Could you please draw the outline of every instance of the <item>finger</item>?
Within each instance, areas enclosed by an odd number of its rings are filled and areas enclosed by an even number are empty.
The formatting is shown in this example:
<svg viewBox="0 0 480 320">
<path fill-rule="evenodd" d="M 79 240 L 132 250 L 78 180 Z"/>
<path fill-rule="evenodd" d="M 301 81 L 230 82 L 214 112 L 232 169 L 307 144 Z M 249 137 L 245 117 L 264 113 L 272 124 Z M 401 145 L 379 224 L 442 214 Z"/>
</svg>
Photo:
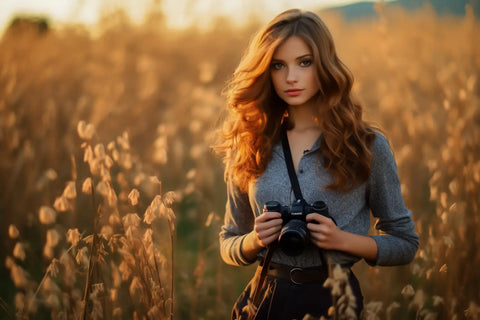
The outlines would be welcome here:
<svg viewBox="0 0 480 320">
<path fill-rule="evenodd" d="M 268 218 L 268 216 L 260 216 L 256 218 L 254 224 L 261 227 L 263 230 L 266 226 L 267 228 L 270 227 L 280 225 L 282 224 L 282 219 L 277 217 L 278 218 Z"/>
<path fill-rule="evenodd" d="M 270 234 L 281 231 L 282 225 L 282 220 L 278 221 L 272 220 L 274 221 L 263 222 L 265 223 L 259 223 L 254 226 L 255 231 L 258 233 L 262 233 L 270 235 Z"/>
<path fill-rule="evenodd" d="M 256 225 L 255 230 L 261 239 L 262 238 L 268 237 L 275 234 L 279 234 L 279 233 L 281 229 L 281 225 L 276 225 L 278 226 L 273 226 L 269 228 L 262 228 L 262 226 L 257 226 Z"/>
<path fill-rule="evenodd" d="M 312 233 L 320 232 L 322 230 L 321 225 L 322 224 L 317 223 L 309 222 L 311 223 L 307 223 L 306 228 Z"/>
<path fill-rule="evenodd" d="M 311 234 L 315 235 L 319 235 L 319 234 L 327 238 L 331 236 L 333 234 L 334 230 L 331 225 L 323 223 L 324 224 L 312 223 L 308 223 L 307 225 L 307 229 Z"/>
<path fill-rule="evenodd" d="M 265 246 L 267 246 L 272 243 L 278 239 L 278 234 L 274 234 L 270 236 L 265 238 L 261 239 L 262 244 Z"/>
<path fill-rule="evenodd" d="M 259 223 L 255 224 L 254 229 L 257 233 L 266 232 L 264 231 L 271 230 L 276 231 L 280 230 L 282 225 L 281 222 L 273 221 L 269 221 L 264 223 Z"/>
<path fill-rule="evenodd" d="M 310 234 L 310 238 L 312 241 L 323 242 L 327 240 L 327 236 L 325 234 L 318 232 L 311 232 Z"/>
<path fill-rule="evenodd" d="M 278 219 L 272 219 L 264 222 L 260 222 L 259 225 L 261 225 L 263 229 L 267 229 L 276 227 L 280 227 L 282 224 L 282 220 L 277 218 Z"/>
<path fill-rule="evenodd" d="M 328 249 L 332 246 L 329 245 L 328 237 L 320 233 L 316 233 L 318 234 L 311 234 L 311 239 L 310 241 L 317 247 L 323 249 Z"/>
<path fill-rule="evenodd" d="M 332 220 L 331 219 L 324 216 L 320 214 L 316 213 L 311 213 L 306 216 L 306 220 L 307 222 L 311 222 L 324 223 L 330 220 Z"/>
<path fill-rule="evenodd" d="M 321 225 L 325 225 L 329 227 L 333 227 L 337 225 L 336 224 L 332 218 L 321 215 L 317 213 L 313 213 L 306 216 L 306 221 L 312 223 Z"/>
<path fill-rule="evenodd" d="M 271 212 L 265 211 L 267 212 L 263 212 L 259 217 L 258 215 L 257 219 L 262 219 L 260 220 L 265 221 L 267 220 L 281 218 L 281 214 L 278 212 Z"/>
<path fill-rule="evenodd" d="M 317 239 L 312 239 L 311 242 L 317 247 L 322 249 L 326 249 L 327 248 L 324 241 L 316 240 Z"/>
</svg>

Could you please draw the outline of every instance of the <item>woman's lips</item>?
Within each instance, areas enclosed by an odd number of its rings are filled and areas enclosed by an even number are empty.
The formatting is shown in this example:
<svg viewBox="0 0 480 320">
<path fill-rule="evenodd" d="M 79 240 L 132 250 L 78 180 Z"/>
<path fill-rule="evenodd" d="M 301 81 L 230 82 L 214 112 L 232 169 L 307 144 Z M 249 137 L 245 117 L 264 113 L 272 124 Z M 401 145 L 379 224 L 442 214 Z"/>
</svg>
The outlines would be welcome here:
<svg viewBox="0 0 480 320">
<path fill-rule="evenodd" d="M 304 89 L 287 89 L 289 90 L 285 90 L 285 93 L 290 96 L 296 96 L 300 95 L 303 90 Z"/>
</svg>

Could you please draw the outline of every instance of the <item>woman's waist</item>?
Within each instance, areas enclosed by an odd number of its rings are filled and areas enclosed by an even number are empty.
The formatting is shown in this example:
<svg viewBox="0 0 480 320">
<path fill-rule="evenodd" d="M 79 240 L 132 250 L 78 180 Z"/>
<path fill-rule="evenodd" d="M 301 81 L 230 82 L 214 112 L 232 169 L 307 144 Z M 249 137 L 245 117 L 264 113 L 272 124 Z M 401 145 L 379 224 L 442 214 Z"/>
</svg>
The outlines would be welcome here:
<svg viewBox="0 0 480 320">
<path fill-rule="evenodd" d="M 333 266 L 326 266 L 308 267 L 304 268 L 296 266 L 292 266 L 274 263 L 270 263 L 266 271 L 266 275 L 269 277 L 288 281 L 294 284 L 304 284 L 309 283 L 318 282 L 323 284 L 331 274 L 333 269 L 338 265 Z M 351 265 L 339 265 L 345 272 L 349 273 Z M 257 269 L 257 273 L 260 273 L 263 267 L 260 264 Z"/>
<path fill-rule="evenodd" d="M 285 266 L 308 269 L 313 268 L 328 268 L 325 264 L 335 265 L 339 265 L 343 267 L 351 267 L 361 259 L 357 257 L 340 251 L 322 250 L 318 248 L 307 248 L 300 255 L 294 256 L 289 256 L 283 253 L 278 247 L 273 254 L 270 263 Z M 258 260 L 261 262 L 265 256 L 266 250 L 262 250 L 258 256 Z"/>
</svg>

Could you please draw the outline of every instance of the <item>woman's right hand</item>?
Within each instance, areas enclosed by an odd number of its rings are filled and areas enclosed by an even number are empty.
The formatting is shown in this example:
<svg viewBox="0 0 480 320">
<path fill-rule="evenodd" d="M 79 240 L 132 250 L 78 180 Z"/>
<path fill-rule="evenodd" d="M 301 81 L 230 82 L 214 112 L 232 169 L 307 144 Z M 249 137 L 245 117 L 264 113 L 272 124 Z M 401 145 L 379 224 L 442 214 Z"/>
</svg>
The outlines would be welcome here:
<svg viewBox="0 0 480 320">
<path fill-rule="evenodd" d="M 277 212 L 272 212 L 264 211 L 260 216 L 256 217 L 253 231 L 255 236 L 255 239 L 258 245 L 262 248 L 266 247 L 270 244 L 277 240 L 280 234 L 282 223 L 281 214 Z"/>
<path fill-rule="evenodd" d="M 255 218 L 254 229 L 247 235 L 242 244 L 241 249 L 242 253 L 246 260 L 250 261 L 254 261 L 259 251 L 266 247 L 278 239 L 281 230 L 282 224 L 281 214 L 277 212 L 269 212 L 265 211 L 259 216 Z"/>
</svg>

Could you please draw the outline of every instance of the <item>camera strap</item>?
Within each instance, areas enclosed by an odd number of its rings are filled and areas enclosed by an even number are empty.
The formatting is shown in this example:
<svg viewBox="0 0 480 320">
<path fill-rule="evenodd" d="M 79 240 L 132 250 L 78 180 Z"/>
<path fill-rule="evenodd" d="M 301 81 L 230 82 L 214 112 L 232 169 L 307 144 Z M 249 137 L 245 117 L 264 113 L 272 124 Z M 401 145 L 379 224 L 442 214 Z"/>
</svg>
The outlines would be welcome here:
<svg viewBox="0 0 480 320">
<path fill-rule="evenodd" d="M 291 184 L 296 200 L 300 200 L 305 203 L 305 201 L 302 194 L 297 176 L 294 167 L 291 151 L 288 140 L 287 131 L 286 127 L 282 127 L 282 145 L 286 164 Z M 261 272 L 259 278 L 258 283 L 254 290 L 251 294 L 251 301 L 254 306 L 258 308 L 260 302 L 261 296 L 260 292 L 263 287 L 272 257 L 277 245 L 277 241 L 268 246 L 266 254 L 263 260 L 263 264 L 261 266 Z M 327 261 L 322 251 L 320 255 L 322 262 L 322 266 L 327 269 Z M 253 315 L 249 315 L 248 319 L 252 319 Z"/>
<path fill-rule="evenodd" d="M 302 199 L 303 201 L 303 197 L 298 180 L 294 167 L 291 151 L 288 140 L 287 131 L 285 127 L 282 131 L 282 143 L 283 151 L 288 172 L 292 188 L 294 192 L 296 199 L 297 200 Z"/>
<path fill-rule="evenodd" d="M 282 145 L 286 164 L 291 184 L 295 196 L 297 201 L 299 200 L 305 202 L 302 194 L 297 176 L 294 167 L 291 151 L 288 140 L 287 130 L 285 126 L 282 131 Z M 324 251 L 320 249 L 320 256 L 323 268 L 327 268 L 328 264 Z M 335 223 L 336 224 L 335 220 L 331 217 L 330 217 Z"/>
</svg>

